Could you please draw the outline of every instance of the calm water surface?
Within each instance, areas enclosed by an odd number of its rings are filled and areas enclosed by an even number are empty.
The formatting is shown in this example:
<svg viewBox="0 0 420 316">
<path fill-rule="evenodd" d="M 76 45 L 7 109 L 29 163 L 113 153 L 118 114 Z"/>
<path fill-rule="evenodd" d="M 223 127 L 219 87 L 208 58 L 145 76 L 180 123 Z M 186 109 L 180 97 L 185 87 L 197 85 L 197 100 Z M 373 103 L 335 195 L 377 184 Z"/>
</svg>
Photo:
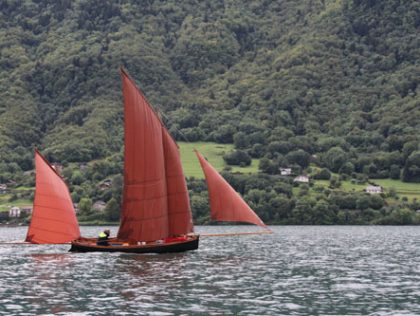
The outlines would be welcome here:
<svg viewBox="0 0 420 316">
<path fill-rule="evenodd" d="M 320 227 L 291 226 L 287 227 L 273 227 L 274 235 L 201 238 L 199 250 L 178 254 L 156 255 L 142 255 L 95 253 L 68 253 L 69 246 L 13 245 L 0 245 L 0 315 L 420 315 L 420 227 Z M 1 241 L 24 239 L 26 227 L 0 228 Z M 242 231 L 251 229 L 243 227 L 198 227 L 197 231 L 204 233 Z M 102 227 L 82 227 L 82 233 L 86 236 L 96 236 Z"/>
</svg>

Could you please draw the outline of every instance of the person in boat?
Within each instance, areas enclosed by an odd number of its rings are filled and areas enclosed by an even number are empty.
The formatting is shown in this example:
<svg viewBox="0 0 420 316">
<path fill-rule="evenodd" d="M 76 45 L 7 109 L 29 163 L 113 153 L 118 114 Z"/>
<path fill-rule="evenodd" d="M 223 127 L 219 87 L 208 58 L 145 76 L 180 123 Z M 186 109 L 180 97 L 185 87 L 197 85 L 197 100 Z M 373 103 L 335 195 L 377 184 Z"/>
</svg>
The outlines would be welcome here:
<svg viewBox="0 0 420 316">
<path fill-rule="evenodd" d="M 106 246 L 110 245 L 109 244 L 108 240 L 110 235 L 110 231 L 109 229 L 105 229 L 105 230 L 100 233 L 99 232 L 97 243 L 97 245 Z"/>
</svg>

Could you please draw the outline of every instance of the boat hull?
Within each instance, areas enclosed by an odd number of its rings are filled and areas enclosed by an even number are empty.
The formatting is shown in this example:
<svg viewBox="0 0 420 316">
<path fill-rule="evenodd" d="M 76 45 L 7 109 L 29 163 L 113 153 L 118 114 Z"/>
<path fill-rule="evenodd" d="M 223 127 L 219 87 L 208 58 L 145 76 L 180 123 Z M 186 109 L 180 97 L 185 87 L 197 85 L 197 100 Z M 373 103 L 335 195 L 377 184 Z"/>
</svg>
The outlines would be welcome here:
<svg viewBox="0 0 420 316">
<path fill-rule="evenodd" d="M 109 245 L 105 246 L 96 245 L 95 243 L 83 240 L 78 241 L 78 240 L 72 242 L 71 247 L 69 251 L 74 252 L 113 252 L 136 253 L 168 253 L 181 252 L 198 249 L 199 243 L 199 235 L 190 237 L 186 240 L 166 243 L 151 243 L 143 245 L 129 245 L 119 242 L 112 242 L 111 240 Z"/>
</svg>

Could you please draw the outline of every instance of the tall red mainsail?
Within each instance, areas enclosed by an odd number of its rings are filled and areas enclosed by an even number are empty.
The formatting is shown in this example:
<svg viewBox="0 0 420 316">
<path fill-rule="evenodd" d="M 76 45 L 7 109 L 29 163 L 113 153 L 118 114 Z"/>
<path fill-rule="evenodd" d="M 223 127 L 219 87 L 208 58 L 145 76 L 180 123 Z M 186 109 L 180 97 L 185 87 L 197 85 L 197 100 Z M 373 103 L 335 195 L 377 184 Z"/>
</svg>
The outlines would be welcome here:
<svg viewBox="0 0 420 316">
<path fill-rule="evenodd" d="M 31 224 L 30 224 L 25 241 L 40 244 L 57 244 L 69 242 L 80 237 L 80 232 L 78 223 L 69 191 L 65 183 L 61 177 L 51 166 L 40 153 L 36 149 L 35 153 L 36 185 Z"/>
<path fill-rule="evenodd" d="M 263 222 L 241 197 L 218 172 L 206 160 L 198 151 L 195 151 L 200 163 L 206 178 L 210 200 L 211 214 L 211 219 L 218 221 L 226 221 L 251 223 L 259 226 L 266 227 L 266 226 Z"/>
<path fill-rule="evenodd" d="M 125 133 L 124 180 L 123 201 L 121 219 L 118 235 L 118 239 L 140 241 L 151 241 L 165 238 L 177 234 L 185 234 L 192 231 L 191 216 L 188 194 L 176 144 L 171 137 L 159 118 L 142 93 L 125 71 L 121 69 L 124 99 Z"/>
</svg>

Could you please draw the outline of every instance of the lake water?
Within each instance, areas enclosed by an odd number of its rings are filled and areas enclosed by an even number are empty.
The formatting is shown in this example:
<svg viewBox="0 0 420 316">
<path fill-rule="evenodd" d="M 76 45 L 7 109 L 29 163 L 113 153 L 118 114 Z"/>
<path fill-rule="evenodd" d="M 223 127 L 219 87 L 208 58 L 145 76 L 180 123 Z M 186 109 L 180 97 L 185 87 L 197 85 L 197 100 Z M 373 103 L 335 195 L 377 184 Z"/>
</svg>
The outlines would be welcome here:
<svg viewBox="0 0 420 316">
<path fill-rule="evenodd" d="M 68 253 L 69 245 L 0 245 L 0 315 L 282 315 L 420 315 L 420 227 L 316 226 L 287 226 L 283 227 L 272 227 L 275 233 L 271 235 L 216 237 L 201 237 L 199 250 L 176 254 L 148 255 L 96 253 Z M 24 239 L 26 227 L 0 228 L 1 241 Z M 199 233 L 215 233 L 250 230 L 247 226 L 197 227 Z M 84 236 L 95 236 L 103 227 L 81 227 Z M 116 233 L 117 228 L 113 226 L 112 231 Z"/>
</svg>

